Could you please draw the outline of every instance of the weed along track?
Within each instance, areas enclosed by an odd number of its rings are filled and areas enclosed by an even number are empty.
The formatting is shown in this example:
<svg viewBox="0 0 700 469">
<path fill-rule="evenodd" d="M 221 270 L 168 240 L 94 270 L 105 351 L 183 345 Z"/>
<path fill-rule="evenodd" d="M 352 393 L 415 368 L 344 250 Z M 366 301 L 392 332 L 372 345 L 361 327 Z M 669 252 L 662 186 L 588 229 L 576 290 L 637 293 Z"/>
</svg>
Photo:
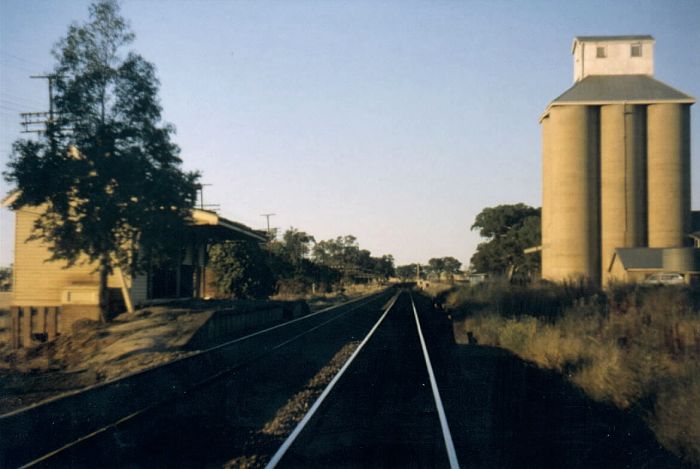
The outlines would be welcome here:
<svg viewBox="0 0 700 469">
<path fill-rule="evenodd" d="M 125 466 L 223 464 L 242 452 L 253 435 L 274 419 L 276 413 L 296 393 L 301 390 L 342 351 L 364 336 L 384 311 L 383 307 L 395 292 L 387 291 L 324 310 L 250 334 L 180 360 L 75 393 L 70 394 L 0 417 L 0 467 Z M 258 441 L 262 449 L 280 437 L 271 436 L 272 442 Z"/>
</svg>

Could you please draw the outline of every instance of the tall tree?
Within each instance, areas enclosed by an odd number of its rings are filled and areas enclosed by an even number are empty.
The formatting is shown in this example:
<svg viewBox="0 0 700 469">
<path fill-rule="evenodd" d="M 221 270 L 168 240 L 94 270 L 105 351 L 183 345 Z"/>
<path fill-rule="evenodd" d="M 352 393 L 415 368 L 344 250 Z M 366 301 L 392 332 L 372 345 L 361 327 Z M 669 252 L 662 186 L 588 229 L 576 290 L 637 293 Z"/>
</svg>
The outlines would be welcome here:
<svg viewBox="0 0 700 469">
<path fill-rule="evenodd" d="M 373 262 L 372 271 L 380 277 L 387 279 L 394 275 L 395 275 L 396 271 L 394 263 L 394 259 L 392 255 L 384 255 L 380 257 L 372 257 Z"/>
<path fill-rule="evenodd" d="M 447 256 L 445 257 L 437 258 L 433 258 L 429 259 L 428 264 L 428 268 L 430 272 L 435 274 L 440 279 L 445 273 L 452 279 L 454 274 L 458 273 L 462 263 L 453 257 Z"/>
<path fill-rule="evenodd" d="M 524 255 L 524 249 L 539 245 L 541 241 L 540 220 L 540 209 L 531 207 L 524 204 L 515 204 L 485 208 L 476 218 L 471 230 L 478 230 L 481 236 L 487 238 L 486 242 L 480 243 L 471 259 L 471 267 L 476 271 L 507 275 L 510 278 L 514 272 L 519 272 L 529 275 L 539 270 L 540 261 L 539 254 Z"/>
<path fill-rule="evenodd" d="M 397 266 L 395 270 L 397 276 L 404 281 L 409 280 L 415 279 L 418 273 L 418 265 L 414 263 L 405 265 Z"/>
<path fill-rule="evenodd" d="M 431 258 L 428 262 L 428 268 L 430 272 L 438 277 L 444 272 L 444 258 Z"/>
<path fill-rule="evenodd" d="M 311 251 L 311 248 L 315 241 L 314 237 L 303 231 L 291 227 L 282 235 L 282 254 L 294 265 L 300 265 L 304 259 L 306 259 Z"/>
<path fill-rule="evenodd" d="M 335 239 L 326 240 L 318 242 L 313 248 L 312 255 L 315 261 L 321 264 L 344 270 L 357 269 L 362 259 L 369 257 L 369 251 L 365 254 L 361 252 L 356 237 L 352 235 L 347 235 L 342 237 L 340 236 Z"/>
<path fill-rule="evenodd" d="M 462 263 L 454 257 L 448 256 L 443 258 L 443 271 L 448 274 L 453 275 L 459 273 Z"/>
<path fill-rule="evenodd" d="M 183 172 L 178 147 L 170 141 L 174 128 L 161 122 L 161 108 L 157 95 L 159 85 L 153 65 L 134 52 L 122 53 L 135 38 L 114 0 L 104 0 L 91 5 L 89 19 L 84 25 L 72 24 L 66 36 L 58 42 L 53 51 L 57 63 L 53 73 L 54 89 L 54 118 L 48 123 L 45 137 L 39 141 L 20 140 L 15 142 L 5 178 L 19 189 L 13 210 L 28 206 L 41 206 L 45 209 L 36 221 L 31 239 L 46 240 L 54 260 L 65 260 L 70 265 L 85 260 L 98 264 L 102 302 L 104 307 L 107 277 L 117 265 L 133 274 L 143 270 L 148 263 L 163 260 L 178 249 L 179 236 L 188 221 L 195 197 L 198 174 Z"/>
</svg>

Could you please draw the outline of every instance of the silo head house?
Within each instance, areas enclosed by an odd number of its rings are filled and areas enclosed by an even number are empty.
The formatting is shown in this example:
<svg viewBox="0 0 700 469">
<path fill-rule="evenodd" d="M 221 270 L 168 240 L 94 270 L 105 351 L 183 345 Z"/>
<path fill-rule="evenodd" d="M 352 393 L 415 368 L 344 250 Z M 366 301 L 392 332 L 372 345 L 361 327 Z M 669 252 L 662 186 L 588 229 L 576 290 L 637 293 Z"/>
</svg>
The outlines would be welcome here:
<svg viewBox="0 0 700 469">
<path fill-rule="evenodd" d="M 574 38 L 572 49 L 574 85 L 550 103 L 541 118 L 543 175 L 542 233 L 542 278 L 553 281 L 584 279 L 604 285 L 614 282 L 647 281 L 653 274 L 674 273 L 688 281 L 697 277 L 700 263 L 699 249 L 693 249 L 691 235 L 693 231 L 690 201 L 690 106 L 695 102 L 694 98 L 654 78 L 654 38 L 648 35 L 624 36 L 581 36 Z"/>
</svg>

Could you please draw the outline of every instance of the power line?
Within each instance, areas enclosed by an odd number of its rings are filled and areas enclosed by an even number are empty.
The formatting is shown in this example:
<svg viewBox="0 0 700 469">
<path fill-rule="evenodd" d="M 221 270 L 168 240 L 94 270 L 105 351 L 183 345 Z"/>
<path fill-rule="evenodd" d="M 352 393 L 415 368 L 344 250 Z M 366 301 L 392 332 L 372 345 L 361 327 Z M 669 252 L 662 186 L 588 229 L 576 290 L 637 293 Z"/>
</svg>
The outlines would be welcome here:
<svg viewBox="0 0 700 469">
<path fill-rule="evenodd" d="M 58 75 L 52 74 L 47 74 L 43 75 L 31 75 L 30 78 L 35 79 L 46 79 L 48 83 L 49 103 L 49 112 L 24 112 L 19 114 L 22 119 L 20 123 L 23 127 L 22 133 L 38 133 L 36 134 L 46 133 L 49 129 L 50 125 L 54 123 L 54 107 L 53 90 L 54 82 Z M 43 129 L 33 128 L 37 125 L 44 125 Z"/>
<path fill-rule="evenodd" d="M 38 67 L 43 67 L 44 65 L 38 63 L 19 56 L 8 52 L 6 51 L 0 51 L 0 54 L 13 59 L 19 61 L 26 63 L 26 64 Z"/>
<path fill-rule="evenodd" d="M 12 94 L 7 92 L 3 90 L 0 90 L 0 100 L 9 100 L 18 102 L 22 104 L 32 104 L 44 106 L 44 103 L 38 99 L 32 96 L 20 95 Z"/>
<path fill-rule="evenodd" d="M 2 109 L 15 112 L 17 113 L 21 113 L 22 109 L 17 105 L 6 103 L 0 103 L 0 109 Z"/>
<path fill-rule="evenodd" d="M 27 67 L 21 66 L 5 62 L 2 66 L 4 68 L 10 68 L 21 71 L 21 72 L 30 73 L 34 73 L 32 72 L 34 71 Z"/>
<path fill-rule="evenodd" d="M 16 100 L 8 99 L 0 97 L 0 104 L 3 104 L 12 106 L 27 107 L 31 105 L 29 104 L 31 103 L 18 101 Z M 44 107 L 36 104 L 31 104 L 33 106 L 40 107 Z"/>
</svg>

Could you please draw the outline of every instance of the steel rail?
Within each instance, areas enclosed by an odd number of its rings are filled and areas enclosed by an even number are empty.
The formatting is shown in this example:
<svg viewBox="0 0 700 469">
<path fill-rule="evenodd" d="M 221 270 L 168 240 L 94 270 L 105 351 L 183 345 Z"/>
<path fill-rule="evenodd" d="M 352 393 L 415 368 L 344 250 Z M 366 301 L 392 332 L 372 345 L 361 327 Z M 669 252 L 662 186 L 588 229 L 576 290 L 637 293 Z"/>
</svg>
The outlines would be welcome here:
<svg viewBox="0 0 700 469">
<path fill-rule="evenodd" d="M 382 315 L 345 363 L 325 388 L 309 410 L 272 457 L 266 466 L 266 469 L 272 469 L 276 467 L 319 408 L 337 383 L 384 320 L 388 313 L 394 306 L 401 292 L 397 292 Z"/>
<path fill-rule="evenodd" d="M 197 351 L 189 355 L 172 360 L 155 367 L 137 371 L 81 389 L 66 392 L 27 406 L 0 415 L 0 422 L 5 418 L 14 416 L 34 409 L 53 402 L 72 396 L 89 392 L 95 389 L 102 388 L 139 375 L 150 373 L 158 369 L 172 366 L 180 362 L 187 361 L 204 356 L 239 343 L 280 328 L 286 327 L 301 321 L 307 320 L 327 312 L 367 300 L 353 308 L 342 313 L 343 314 L 353 311 L 365 305 L 377 298 L 387 290 L 377 293 L 371 293 L 344 303 L 328 307 L 307 315 L 287 321 L 281 323 L 217 345 L 203 350 Z"/>
<path fill-rule="evenodd" d="M 419 336 L 425 362 L 428 372 L 434 399 L 438 412 L 440 422 L 447 453 L 451 469 L 457 469 L 460 467 L 449 427 L 437 384 L 421 326 L 416 307 L 412 295 L 410 295 L 417 331 Z"/>
<path fill-rule="evenodd" d="M 202 388 L 267 356 L 277 350 L 295 341 L 308 334 L 344 317 L 348 314 L 365 306 L 380 297 L 381 293 L 366 295 L 360 298 L 342 304 L 329 307 L 308 315 L 285 322 L 247 335 L 210 348 L 188 357 L 184 357 L 174 361 L 185 360 L 195 356 L 201 356 L 207 354 L 280 328 L 346 306 L 353 305 L 353 307 L 319 324 L 273 346 L 256 355 L 196 382 L 177 394 L 144 407 L 77 438 L 20 466 L 20 468 L 28 468 L 47 461 L 65 451 L 90 440 L 122 424 L 182 398 L 187 394 Z M 392 299 L 387 312 L 395 303 L 398 293 Z M 120 380 L 114 380 L 109 383 L 114 383 Z M 171 362 L 161 366 L 168 366 Z"/>
</svg>

